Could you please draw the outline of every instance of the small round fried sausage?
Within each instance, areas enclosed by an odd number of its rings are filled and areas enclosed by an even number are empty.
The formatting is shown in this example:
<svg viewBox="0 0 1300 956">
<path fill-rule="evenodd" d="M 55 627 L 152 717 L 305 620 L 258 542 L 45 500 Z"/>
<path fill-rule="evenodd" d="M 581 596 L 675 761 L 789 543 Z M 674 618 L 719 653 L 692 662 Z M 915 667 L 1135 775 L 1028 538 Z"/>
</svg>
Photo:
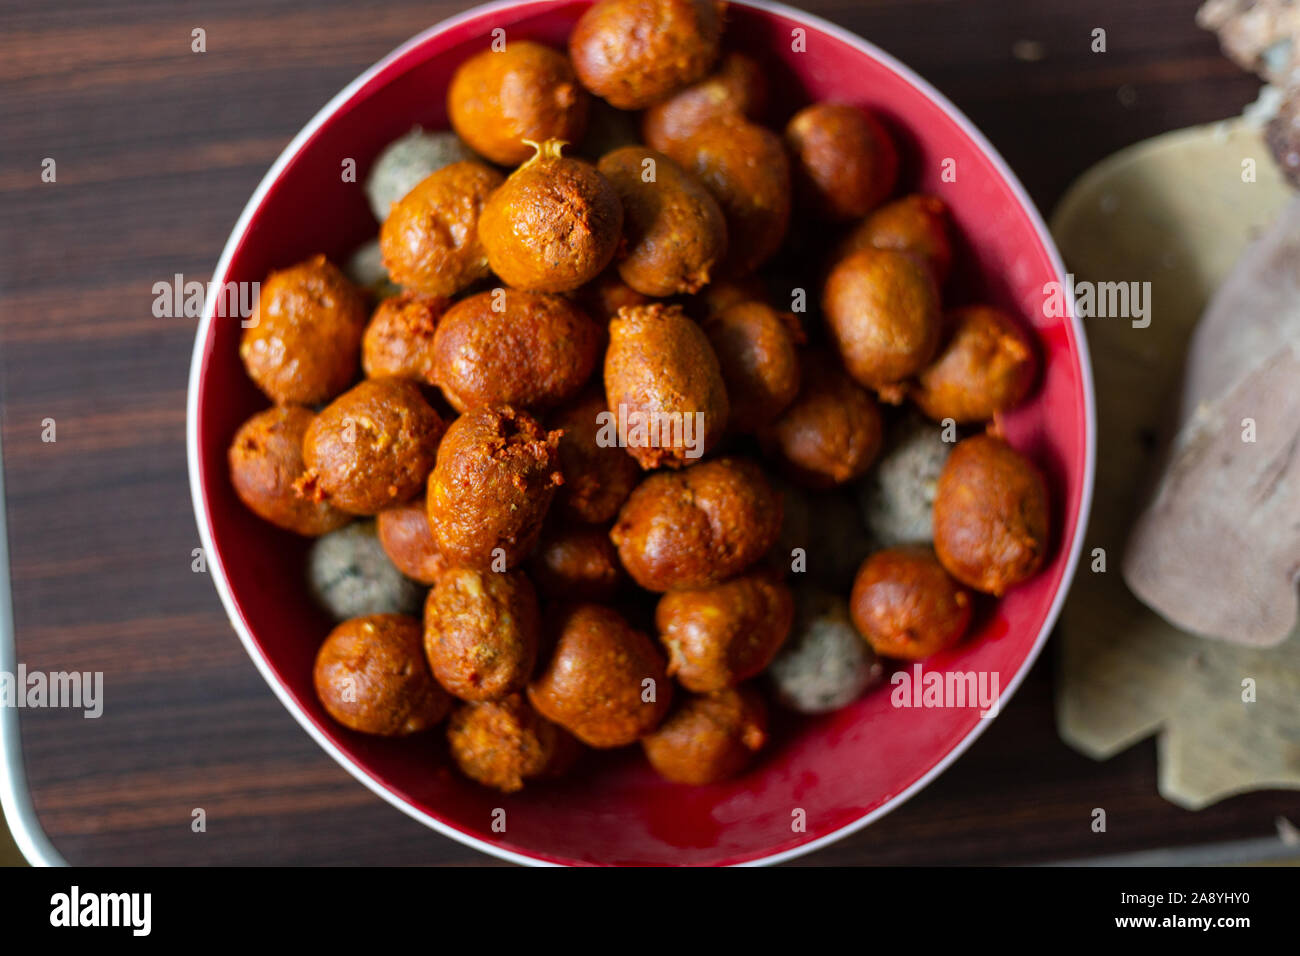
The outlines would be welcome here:
<svg viewBox="0 0 1300 956">
<path fill-rule="evenodd" d="M 987 306 L 971 306 L 954 310 L 946 318 L 950 336 L 934 361 L 920 372 L 910 394 L 913 400 L 929 418 L 941 422 L 948 417 L 961 424 L 989 421 L 995 414 L 1012 408 L 1025 398 L 1037 377 L 1037 358 L 1030 337 L 1013 318 L 1001 310 Z"/>
<path fill-rule="evenodd" d="M 891 249 L 912 254 L 926 261 L 934 272 L 937 284 L 942 286 L 950 271 L 953 255 L 949 229 L 947 207 L 941 199 L 931 195 L 913 194 L 882 206 L 852 230 L 840 246 L 838 259 L 861 248 Z"/>
<path fill-rule="evenodd" d="M 424 615 L 424 647 L 432 673 L 442 687 L 463 701 L 495 700 L 522 689 L 530 677 L 536 660 L 540 630 L 540 615 L 535 590 L 522 572 L 482 572 L 465 568 L 451 568 L 444 572 L 427 597 Z"/>
<path fill-rule="evenodd" d="M 478 161 L 462 161 L 444 167 L 431 174 L 394 205 L 379 232 L 383 261 L 394 283 L 428 295 L 449 297 L 488 275 L 488 255 L 479 236 L 481 218 L 490 195 L 502 185 L 504 179 L 499 172 Z"/>
<path fill-rule="evenodd" d="M 434 374 L 448 403 L 460 413 L 476 405 L 509 404 L 530 408 L 545 408 L 573 398 L 590 376 L 598 360 L 603 329 L 566 298 L 499 288 L 468 297 L 454 304 L 439 323 L 433 340 Z"/>
<path fill-rule="evenodd" d="M 726 225 L 720 207 L 705 187 L 665 154 L 639 146 L 626 146 L 602 157 L 597 167 L 614 188 L 622 203 L 624 244 L 615 261 L 620 275 L 631 288 L 648 296 L 663 297 L 684 293 L 695 293 L 709 282 L 713 270 L 723 257 L 727 242 Z"/>
<path fill-rule="evenodd" d="M 440 318 L 448 306 L 447 300 L 405 291 L 381 301 L 366 329 L 362 342 L 362 363 L 366 376 L 372 378 L 391 377 L 408 379 L 427 385 L 434 385 L 434 334 Z"/>
<path fill-rule="evenodd" d="M 724 4 L 709 0 L 599 0 L 582 15 L 569 38 L 569 50 L 575 71 L 586 88 L 621 110 L 641 109 L 704 77 L 717 59 L 723 24 Z"/>
<path fill-rule="evenodd" d="M 1042 477 L 1030 461 L 999 438 L 977 434 L 957 444 L 940 474 L 934 505 L 934 548 L 945 569 L 957 580 L 977 590 L 997 596 L 1036 573 L 1045 559 L 1048 522 L 1047 492 Z"/>
<path fill-rule="evenodd" d="M 606 528 L 598 525 L 558 523 L 544 531 L 535 554 L 529 563 L 529 570 L 540 594 L 548 600 L 562 601 L 608 602 L 616 596 L 624 581 L 625 575 Z"/>
<path fill-rule="evenodd" d="M 305 470 L 301 452 L 303 436 L 315 416 L 311 410 L 300 406 L 276 406 L 254 415 L 241 426 L 230 446 L 228 454 L 231 482 L 241 501 L 261 518 L 279 527 L 304 536 L 318 536 L 341 527 L 349 521 L 351 516 L 326 502 L 314 502 L 297 493 L 295 483 Z"/>
<path fill-rule="evenodd" d="M 562 142 L 551 140 L 539 145 L 536 154 L 513 173 L 486 203 L 479 225 L 479 234 L 492 271 L 514 288 L 537 292 L 561 292 L 575 289 L 595 278 L 612 261 L 621 237 L 623 210 L 619 197 L 607 180 L 588 162 L 562 155 Z"/>
<path fill-rule="evenodd" d="M 740 773 L 767 741 L 767 709 L 762 697 L 753 687 L 743 686 L 706 694 L 685 696 L 654 733 L 643 739 L 642 744 L 649 762 L 660 775 L 677 783 L 701 785 L 723 781 Z"/>
<path fill-rule="evenodd" d="M 883 444 L 883 421 L 879 407 L 873 397 L 845 374 L 834 357 L 820 351 L 809 351 L 802 356 L 801 389 L 794 401 L 778 419 L 760 433 L 760 442 L 765 452 L 778 460 L 784 472 L 793 480 L 813 490 L 825 490 L 851 482 L 865 474 L 877 457 Z"/>
<path fill-rule="evenodd" d="M 611 266 L 593 280 L 576 291 L 574 298 L 583 310 L 600 323 L 606 323 L 615 316 L 619 309 L 628 306 L 637 306 L 649 304 L 650 297 L 634 290 L 621 279 L 616 268 Z"/>
<path fill-rule="evenodd" d="M 546 718 L 560 724 L 589 746 L 603 748 L 628 745 L 659 725 L 671 702 L 672 686 L 665 672 L 665 663 L 650 638 L 632 628 L 616 610 L 596 604 L 580 604 L 564 610 L 557 624 L 557 641 L 553 655 L 540 675 L 528 686 L 528 697 L 536 709 Z"/>
<path fill-rule="evenodd" d="M 714 73 L 648 108 L 642 118 L 643 141 L 654 149 L 671 156 L 679 155 L 683 145 L 705 123 L 727 116 L 738 116 L 756 121 L 767 103 L 767 85 L 761 66 L 750 56 L 737 52 L 728 52 L 723 55 Z"/>
<path fill-rule="evenodd" d="M 879 392 L 884 400 L 897 403 L 903 396 L 899 383 L 918 372 L 932 360 L 939 344 L 941 329 L 938 292 L 932 273 L 922 261 L 906 253 L 872 248 L 859 250 L 840 260 L 832 269 L 824 286 L 822 304 L 829 328 L 849 374 L 860 383 Z"/>
<path fill-rule="evenodd" d="M 414 384 L 404 379 L 366 379 L 325 408 L 311 423 L 303 438 L 303 457 L 308 469 L 297 486 L 316 501 L 327 500 L 340 509 L 354 514 L 373 515 L 391 505 L 409 500 L 419 492 L 432 467 L 445 424 Z"/>
<path fill-rule="evenodd" d="M 673 588 L 706 588 L 736 575 L 758 561 L 774 544 L 781 530 L 782 502 L 757 465 L 746 459 L 720 458 L 680 472 L 656 472 L 646 477 L 625 503 L 610 534 L 626 570 L 641 587 L 659 593 Z"/>
<path fill-rule="evenodd" d="M 452 698 L 433 680 L 421 650 L 419 622 L 408 615 L 381 614 L 349 619 L 335 627 L 320 648 L 315 661 L 314 684 L 318 698 L 331 717 L 354 731 L 385 736 L 403 736 L 424 730 L 440 722 L 451 707 Z"/>
<path fill-rule="evenodd" d="M 669 655 L 668 673 L 688 690 L 701 693 L 732 687 L 762 671 L 770 663 L 789 634 L 794 614 L 793 594 L 774 571 L 761 569 L 708 588 L 670 591 L 661 598 L 656 608 L 656 627 Z"/>
<path fill-rule="evenodd" d="M 855 578 L 850 599 L 850 611 L 855 626 L 876 653 L 884 657 L 915 661 L 923 659 L 957 644 L 966 632 L 972 613 L 972 596 L 951 579 L 928 546 L 904 546 L 875 552 L 861 566 Z"/>
<path fill-rule="evenodd" d="M 609 415 L 602 390 L 594 389 L 556 413 L 551 424 L 563 432 L 559 446 L 559 459 L 565 482 L 557 494 L 556 506 L 561 514 L 585 523 L 602 523 L 612 519 L 640 479 L 641 471 L 635 460 L 614 442 L 608 440 L 608 428 L 603 424 Z"/>
<path fill-rule="evenodd" d="M 791 203 L 791 186 L 789 160 L 779 137 L 765 128 L 735 117 L 727 117 L 704 125 L 683 145 L 679 160 L 712 194 L 722 209 L 726 223 L 728 243 L 722 274 L 731 277 L 744 276 L 765 263 L 780 247 L 789 223 Z"/>
<path fill-rule="evenodd" d="M 503 50 L 486 50 L 465 61 L 455 72 L 447 94 L 447 112 L 453 128 L 470 147 L 496 164 L 514 167 L 534 153 L 527 141 L 540 142 L 551 138 L 578 143 L 587 128 L 589 94 L 579 85 L 567 57 L 555 50 L 532 41 L 517 40 L 507 43 Z"/>
<path fill-rule="evenodd" d="M 547 432 L 529 415 L 510 406 L 482 406 L 466 412 L 452 423 L 438 448 L 437 461 L 428 482 L 427 510 L 435 541 L 451 563 L 482 569 L 492 566 L 499 548 L 506 567 L 513 568 L 526 556 L 536 542 L 554 491 L 563 480 L 558 467 L 559 432 Z"/>
<path fill-rule="evenodd" d="M 786 142 L 795 158 L 796 174 L 801 193 L 809 197 L 815 209 L 830 220 L 841 221 L 864 216 L 886 199 L 893 190 L 897 179 L 899 162 L 896 147 L 881 123 L 872 113 L 845 104 L 817 103 L 800 110 L 790 121 L 785 132 Z"/>
<path fill-rule="evenodd" d="M 500 700 L 463 704 L 451 714 L 447 731 L 451 754 L 462 771 L 473 780 L 507 793 L 516 792 L 523 788 L 526 780 L 561 775 L 578 755 L 581 746 L 563 729 L 539 716 L 522 695 L 513 694 Z"/>
<path fill-rule="evenodd" d="M 434 585 L 448 567 L 448 563 L 433 537 L 423 499 L 413 501 L 385 509 L 378 514 L 376 521 L 377 534 L 384 552 L 402 574 L 425 585 Z"/>
<path fill-rule="evenodd" d="M 705 321 L 704 330 L 718 359 L 730 405 L 729 426 L 739 433 L 753 433 L 775 420 L 792 402 L 799 391 L 800 379 L 799 357 L 796 346 L 804 337 L 794 315 L 779 313 L 760 301 L 748 301 L 731 306 Z"/>
<path fill-rule="evenodd" d="M 261 286 L 259 300 L 250 325 L 243 331 L 239 353 L 249 376 L 268 397 L 277 404 L 313 405 L 328 401 L 346 389 L 357 375 L 357 358 L 367 316 L 365 295 L 322 255 L 270 274 Z"/>
<path fill-rule="evenodd" d="M 729 413 L 729 403 L 718 360 L 703 330 L 677 306 L 654 305 L 622 309 L 609 326 L 610 343 L 605 356 L 604 377 L 607 407 L 616 419 L 620 442 L 644 469 L 666 466 L 678 469 L 701 459 L 723 436 Z"/>
</svg>

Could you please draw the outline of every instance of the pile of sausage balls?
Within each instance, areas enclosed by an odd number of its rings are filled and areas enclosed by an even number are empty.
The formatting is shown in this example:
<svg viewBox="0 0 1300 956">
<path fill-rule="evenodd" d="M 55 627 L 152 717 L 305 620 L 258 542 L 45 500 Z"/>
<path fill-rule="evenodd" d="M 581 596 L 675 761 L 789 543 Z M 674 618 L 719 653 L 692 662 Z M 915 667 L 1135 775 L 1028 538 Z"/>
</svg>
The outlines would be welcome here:
<svg viewBox="0 0 1300 956">
<path fill-rule="evenodd" d="M 721 45 L 726 10 L 709 0 L 600 0 L 579 19 L 565 51 L 515 37 L 468 58 L 446 92 L 452 132 L 403 142 L 399 186 L 370 179 L 371 198 L 387 190 L 373 276 L 351 278 L 321 255 L 268 275 L 240 353 L 249 376 L 274 404 L 239 428 L 228 453 L 234 489 L 265 520 L 303 536 L 321 536 L 366 519 L 394 567 L 428 589 L 421 620 L 406 613 L 369 613 L 341 621 L 321 646 L 313 675 L 323 708 L 354 732 L 408 736 L 444 722 L 452 758 L 471 779 L 507 792 L 566 771 L 584 750 L 640 745 L 653 768 L 671 781 L 704 785 L 741 773 L 768 738 L 767 697 L 807 713 L 845 705 L 881 674 L 879 658 L 913 662 L 954 646 L 968 629 L 976 592 L 998 596 L 1039 570 L 1048 541 L 1048 504 L 1040 473 L 999 436 L 995 416 L 1026 398 L 1039 372 L 1034 343 L 1017 319 L 990 305 L 942 306 L 954 248 L 942 198 L 898 194 L 899 153 L 884 122 L 859 105 L 818 101 L 770 129 L 763 63 Z M 800 536 L 799 527 L 867 479 L 899 422 L 921 418 L 953 429 L 929 483 L 919 538 L 873 549 L 861 525 L 840 540 Z M 851 590 L 806 589 L 801 579 L 851 553 Z M 651 440 L 634 423 L 671 422 Z M 903 495 L 923 480 L 903 477 Z"/>
</svg>

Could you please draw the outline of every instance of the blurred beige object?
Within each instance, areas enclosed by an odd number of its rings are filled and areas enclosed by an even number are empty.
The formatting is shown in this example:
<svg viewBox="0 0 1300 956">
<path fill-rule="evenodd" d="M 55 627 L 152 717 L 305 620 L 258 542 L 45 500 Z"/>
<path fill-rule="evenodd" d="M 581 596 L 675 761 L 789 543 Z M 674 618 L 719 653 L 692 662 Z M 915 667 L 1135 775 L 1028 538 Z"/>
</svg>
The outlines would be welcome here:
<svg viewBox="0 0 1300 956">
<path fill-rule="evenodd" d="M 1065 195 L 1052 218 L 1052 230 L 1076 281 L 1150 281 L 1151 322 L 1143 329 L 1121 318 L 1085 318 L 1096 386 L 1098 427 L 1096 493 L 1081 566 L 1063 613 L 1057 704 L 1058 730 L 1069 745 L 1100 760 L 1158 732 L 1161 795 L 1183 807 L 1200 808 L 1239 791 L 1268 787 L 1300 788 L 1300 639 L 1295 635 L 1275 648 L 1261 649 L 1205 640 L 1173 627 L 1135 598 L 1124 584 L 1118 562 L 1141 502 L 1142 482 L 1150 470 L 1155 443 L 1179 390 L 1192 331 L 1214 291 L 1224 281 L 1249 243 L 1263 234 L 1293 196 L 1270 161 L 1257 128 L 1237 120 L 1167 134 L 1121 151 L 1085 173 Z M 1254 159 L 1256 182 L 1242 182 L 1243 160 Z M 1243 701 L 1247 679 L 1253 681 L 1254 703 Z"/>
</svg>

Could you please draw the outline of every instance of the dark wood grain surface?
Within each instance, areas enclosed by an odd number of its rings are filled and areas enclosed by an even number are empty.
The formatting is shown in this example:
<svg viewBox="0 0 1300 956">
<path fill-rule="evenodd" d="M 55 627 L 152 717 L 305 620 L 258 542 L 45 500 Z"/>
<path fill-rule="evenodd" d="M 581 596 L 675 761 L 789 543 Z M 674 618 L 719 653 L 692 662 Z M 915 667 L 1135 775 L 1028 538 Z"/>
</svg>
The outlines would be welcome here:
<svg viewBox="0 0 1300 956">
<path fill-rule="evenodd" d="M 56 710 L 23 712 L 23 751 L 41 824 L 68 861 L 91 863 L 489 863 L 489 859 L 427 830 L 379 800 L 340 769 L 299 729 L 258 676 L 227 622 L 209 578 L 191 571 L 191 551 L 198 543 L 189 500 L 184 443 L 186 384 L 194 321 L 152 316 L 153 284 L 174 274 L 206 280 L 235 218 L 269 164 L 301 125 L 351 78 L 409 36 L 465 5 L 405 0 L 6 0 L 0 14 L 0 387 L 19 658 L 35 669 L 105 671 L 108 699 L 102 720 Z M 1193 26 L 1193 0 L 817 0 L 804 6 L 875 41 L 929 78 L 981 126 L 1047 212 L 1074 175 L 1115 149 L 1169 129 L 1232 115 L 1254 96 L 1257 84 L 1220 57 L 1214 39 Z M 1050 648 L 998 722 L 934 785 L 883 821 L 803 861 L 809 863 L 989 863 L 1055 860 L 1271 835 L 1276 815 L 1297 812 L 1300 796 L 1277 792 L 1241 796 L 1193 815 L 1158 797 L 1153 743 L 1146 742 L 1104 764 L 1067 749 L 1056 736 L 1051 707 L 1053 654 Z M 1088 828 L 1093 807 L 1109 811 L 1105 836 Z M 1107 29 L 1108 53 L 1091 53 L 1090 34 Z M 194 27 L 207 30 L 207 53 L 189 50 Z M 207 811 L 207 833 L 190 832 L 191 810 Z M 57 183 L 40 181 L 45 157 L 57 161 Z M 57 442 L 40 440 L 46 418 L 57 421 Z"/>
</svg>

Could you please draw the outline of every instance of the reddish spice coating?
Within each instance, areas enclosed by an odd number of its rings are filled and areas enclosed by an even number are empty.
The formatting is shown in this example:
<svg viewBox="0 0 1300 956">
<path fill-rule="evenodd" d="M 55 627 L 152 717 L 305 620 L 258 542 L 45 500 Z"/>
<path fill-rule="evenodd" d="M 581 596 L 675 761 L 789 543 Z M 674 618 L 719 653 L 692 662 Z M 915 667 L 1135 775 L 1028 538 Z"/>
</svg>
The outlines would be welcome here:
<svg viewBox="0 0 1300 956">
<path fill-rule="evenodd" d="M 685 695 L 657 730 L 642 741 L 644 751 L 653 768 L 666 779 L 683 784 L 702 785 L 726 780 L 741 773 L 767 741 L 767 708 L 761 694 L 752 687 L 742 686 L 702 695 Z"/>
<path fill-rule="evenodd" d="M 498 288 L 462 299 L 450 308 L 438 326 L 433 342 L 434 372 L 446 400 L 458 411 L 489 404 L 510 404 L 531 408 L 545 408 L 567 400 L 577 394 L 596 367 L 604 329 L 566 298 Z"/>
<path fill-rule="evenodd" d="M 958 443 L 945 464 L 938 481 L 934 506 L 934 548 L 945 569 L 957 580 L 977 590 L 997 596 L 1036 573 L 1045 559 L 1048 522 L 1047 492 L 1042 477 L 1031 462 L 999 438 L 977 434 Z"/>
<path fill-rule="evenodd" d="M 920 372 L 910 396 L 926 415 L 937 422 L 949 418 L 959 423 L 984 422 L 1022 402 L 1032 387 L 1038 372 L 1037 356 L 1030 336 L 1010 315 L 996 308 L 978 305 L 953 310 L 945 319 L 950 335 L 934 361 Z"/>
<path fill-rule="evenodd" d="M 757 120 L 764 110 L 767 99 L 767 83 L 760 64 L 748 55 L 734 51 L 723 54 L 716 70 L 709 76 L 680 90 L 667 99 L 650 106 L 642 116 L 643 141 L 654 149 L 672 156 L 679 155 L 684 144 L 704 124 L 730 115 Z"/>
<path fill-rule="evenodd" d="M 608 528 L 598 525 L 557 523 L 544 530 L 536 552 L 530 561 L 529 570 L 540 594 L 546 599 L 556 601 L 606 602 L 612 600 L 622 587 L 625 577 L 615 549 L 608 535 Z"/>
<path fill-rule="evenodd" d="M 611 266 L 590 282 L 580 288 L 573 294 L 575 300 L 582 309 L 600 323 L 605 323 L 616 315 L 620 308 L 650 304 L 650 297 L 634 290 L 621 279 L 616 268 Z"/>
<path fill-rule="evenodd" d="M 448 563 L 433 537 L 423 499 L 417 500 L 387 508 L 379 513 L 376 520 L 377 534 L 385 553 L 401 573 L 425 585 L 434 585 L 448 567 Z"/>
<path fill-rule="evenodd" d="M 933 357 L 939 345 L 941 326 L 938 290 L 928 266 L 908 253 L 870 248 L 854 252 L 835 264 L 824 285 L 822 304 L 829 329 L 847 369 L 856 381 L 879 392 L 884 400 L 896 403 L 904 396 L 899 383 L 921 370 Z"/>
<path fill-rule="evenodd" d="M 516 40 L 508 42 L 503 50 L 486 50 L 463 62 L 454 75 L 447 94 L 447 111 L 453 129 L 474 151 L 500 165 L 513 166 L 525 161 L 534 151 L 529 144 L 551 139 L 578 142 L 586 131 L 590 96 L 579 84 L 567 57 L 554 49 L 531 41 Z"/>
<path fill-rule="evenodd" d="M 451 754 L 462 771 L 473 780 L 506 793 L 518 792 L 529 779 L 558 776 L 567 770 L 579 755 L 580 746 L 574 738 L 561 728 L 540 716 L 521 694 L 513 694 L 499 700 L 463 704 L 451 714 L 447 730 Z"/>
<path fill-rule="evenodd" d="M 668 673 L 687 689 L 696 692 L 708 692 L 734 686 L 763 671 L 775 656 L 789 633 L 794 614 L 794 596 L 775 571 L 760 569 L 708 588 L 670 591 L 660 599 L 655 613 L 660 640 L 669 653 Z"/>
<path fill-rule="evenodd" d="M 460 699 L 471 701 L 494 700 L 523 689 L 530 677 L 536 660 L 541 626 L 537 598 L 532 585 L 522 572 L 480 571 L 455 567 L 446 570 L 427 596 L 424 617 L 424 649 L 435 678 L 443 688 Z"/>
<path fill-rule="evenodd" d="M 890 249 L 911 254 L 927 262 L 933 270 L 938 285 L 943 285 L 950 271 L 953 256 L 947 207 L 941 199 L 930 195 L 912 194 L 880 207 L 853 229 L 841 244 L 837 259 L 862 248 Z"/>
<path fill-rule="evenodd" d="M 714 585 L 743 571 L 764 556 L 778 538 L 782 519 L 781 501 L 757 464 L 743 458 L 720 458 L 680 472 L 655 472 L 646 477 L 625 503 L 610 534 L 624 567 L 640 586 L 655 593 L 680 588 L 701 588 Z"/>
<path fill-rule="evenodd" d="M 723 212 L 705 186 L 665 154 L 640 146 L 624 146 L 603 156 L 597 168 L 612 185 L 623 206 L 623 244 L 615 259 L 619 274 L 629 286 L 645 295 L 659 297 L 696 292 L 707 284 L 726 251 L 727 232 Z"/>
<path fill-rule="evenodd" d="M 755 432 L 774 421 L 792 402 L 799 391 L 800 381 L 799 357 L 796 345 L 803 341 L 803 334 L 793 314 L 779 313 L 762 302 L 750 301 L 734 305 L 706 320 L 703 327 L 719 362 L 730 406 L 729 427 L 742 434 Z"/>
<path fill-rule="evenodd" d="M 546 432 L 529 414 L 509 406 L 484 406 L 468 411 L 451 424 L 438 450 L 437 462 L 429 479 L 427 501 L 429 520 L 437 544 L 451 563 L 482 569 L 495 567 L 499 558 L 511 569 L 524 559 L 535 544 L 556 487 L 564 481 L 558 467 L 559 431 Z"/>
<path fill-rule="evenodd" d="M 605 748 L 627 745 L 656 728 L 671 703 L 672 689 L 662 657 L 650 637 L 632 628 L 616 610 L 597 604 L 580 604 L 562 609 L 555 623 L 556 642 L 553 654 L 537 678 L 528 687 L 528 698 L 541 715 L 565 728 L 590 747 Z"/>
<path fill-rule="evenodd" d="M 711 0 L 599 0 L 582 15 L 569 37 L 569 50 L 575 71 L 585 87 L 621 110 L 639 110 L 706 76 L 718 56 L 725 4 Z"/>
<path fill-rule="evenodd" d="M 403 379 L 366 379 L 327 406 L 311 423 L 303 439 L 303 457 L 308 469 L 297 487 L 317 501 L 327 500 L 340 509 L 354 514 L 373 515 L 389 506 L 409 500 L 418 493 L 433 466 L 438 445 L 446 426 L 436 411 L 428 405 L 417 386 Z"/>
<path fill-rule="evenodd" d="M 253 415 L 240 427 L 229 448 L 228 457 L 231 482 L 240 500 L 259 517 L 279 527 L 304 536 L 318 536 L 341 527 L 352 517 L 326 502 L 314 502 L 298 494 L 294 485 L 305 470 L 301 452 L 303 436 L 315 416 L 311 410 L 300 406 L 276 406 Z"/>
<path fill-rule="evenodd" d="M 367 309 L 365 295 L 322 255 L 288 268 L 270 273 L 261 286 L 258 304 L 249 327 L 243 330 L 239 353 L 248 375 L 274 403 L 311 405 L 328 401 L 344 390 L 356 377 L 359 348 L 366 323 Z"/>
<path fill-rule="evenodd" d="M 718 442 L 725 430 L 730 409 L 719 363 L 703 330 L 677 306 L 653 305 L 622 309 L 609 327 L 610 343 L 605 356 L 604 377 L 607 407 L 614 415 L 620 442 L 645 470 L 662 466 L 680 468 L 697 461 Z"/>
<path fill-rule="evenodd" d="M 480 239 L 480 222 L 488 199 L 503 183 L 502 174 L 482 163 L 468 160 L 451 164 L 432 173 L 395 204 L 381 227 L 380 239 L 383 262 L 394 283 L 428 295 L 449 297 L 488 275 L 488 255 Z"/>
<path fill-rule="evenodd" d="M 336 626 L 319 649 L 314 666 L 314 684 L 317 696 L 331 717 L 352 730 L 384 736 L 403 736 L 424 730 L 440 722 L 451 707 L 452 698 L 435 682 L 425 662 L 421 646 L 419 621 L 406 615 L 382 614 L 350 619 Z"/>
<path fill-rule="evenodd" d="M 816 103 L 802 109 L 788 123 L 785 133 L 786 142 L 795 160 L 797 186 L 818 213 L 829 219 L 842 221 L 861 217 L 872 211 L 891 194 L 897 181 L 899 162 L 897 150 L 889 134 L 873 113 L 851 106 L 833 103 Z"/>
<path fill-rule="evenodd" d="M 596 277 L 611 262 L 621 238 L 623 207 L 616 192 L 595 167 L 585 161 L 561 155 L 562 143 L 553 139 L 542 144 L 533 157 L 517 169 L 486 203 L 479 225 L 479 235 L 493 272 L 514 288 L 537 292 L 562 292 L 578 288 Z"/>
<path fill-rule="evenodd" d="M 857 571 L 850 598 L 850 611 L 855 627 L 878 655 L 905 660 L 921 660 L 957 644 L 968 629 L 972 611 L 972 596 L 950 578 L 930 547 L 922 545 L 900 547 L 874 552 Z"/>
<path fill-rule="evenodd" d="M 883 421 L 879 407 L 871 395 L 845 374 L 834 357 L 820 351 L 808 351 L 802 357 L 802 388 L 795 400 L 775 422 L 760 433 L 760 441 L 765 453 L 776 458 L 785 474 L 794 481 L 814 490 L 825 490 L 846 484 L 864 475 L 877 458 L 883 443 Z"/>
<path fill-rule="evenodd" d="M 779 137 L 768 129 L 735 117 L 727 117 L 704 125 L 684 144 L 678 157 L 683 166 L 701 180 L 720 205 L 726 222 L 728 247 L 721 274 L 730 277 L 744 276 L 765 263 L 780 247 L 789 224 L 791 205 L 791 184 L 789 160 Z"/>
<path fill-rule="evenodd" d="M 426 385 L 434 385 L 434 334 L 439 321 L 449 304 L 445 299 L 404 291 L 397 295 L 384 299 L 375 310 L 362 340 L 362 363 L 366 376 L 372 378 L 392 377 L 408 379 Z"/>
<path fill-rule="evenodd" d="M 636 461 L 615 443 L 601 444 L 602 431 L 608 434 L 603 422 L 609 414 L 602 389 L 591 389 L 574 402 L 555 413 L 551 424 L 563 432 L 559 445 L 559 459 L 565 482 L 557 494 L 555 505 L 560 514 L 586 523 L 602 523 L 612 519 L 640 479 L 641 471 Z"/>
</svg>

